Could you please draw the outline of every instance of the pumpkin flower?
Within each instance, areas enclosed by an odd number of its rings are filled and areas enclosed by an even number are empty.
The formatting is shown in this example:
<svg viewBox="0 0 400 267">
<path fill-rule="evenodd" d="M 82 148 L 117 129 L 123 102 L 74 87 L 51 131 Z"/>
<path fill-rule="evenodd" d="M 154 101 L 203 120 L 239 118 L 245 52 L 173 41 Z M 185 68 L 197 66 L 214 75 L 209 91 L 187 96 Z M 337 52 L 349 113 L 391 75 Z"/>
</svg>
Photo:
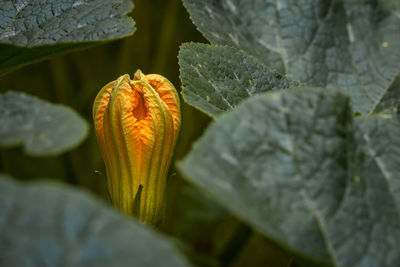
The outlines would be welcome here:
<svg viewBox="0 0 400 267">
<path fill-rule="evenodd" d="M 107 173 L 108 190 L 113 205 L 127 214 L 136 216 L 143 222 L 149 224 L 157 224 L 163 217 L 165 210 L 165 198 L 166 178 L 180 128 L 180 110 L 179 99 L 176 89 L 167 79 L 160 75 L 154 74 L 144 75 L 139 69 L 134 75 L 133 80 L 126 74 L 102 88 L 95 99 L 93 109 L 93 116 L 96 134 L 106 167 Z"/>
</svg>

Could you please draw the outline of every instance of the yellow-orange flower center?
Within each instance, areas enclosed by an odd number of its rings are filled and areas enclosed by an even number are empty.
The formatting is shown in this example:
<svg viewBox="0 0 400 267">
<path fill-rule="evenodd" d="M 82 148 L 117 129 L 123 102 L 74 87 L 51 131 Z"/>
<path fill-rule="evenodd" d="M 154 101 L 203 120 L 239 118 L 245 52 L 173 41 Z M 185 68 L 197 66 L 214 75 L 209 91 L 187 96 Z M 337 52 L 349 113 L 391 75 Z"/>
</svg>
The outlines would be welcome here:
<svg viewBox="0 0 400 267">
<path fill-rule="evenodd" d="M 143 97 L 143 93 L 138 91 L 134 90 L 132 94 L 133 95 L 132 100 L 132 113 L 134 117 L 135 117 L 137 121 L 141 121 L 141 120 L 145 119 L 146 115 L 147 115 L 148 109 L 146 106 L 145 101 Z"/>
</svg>

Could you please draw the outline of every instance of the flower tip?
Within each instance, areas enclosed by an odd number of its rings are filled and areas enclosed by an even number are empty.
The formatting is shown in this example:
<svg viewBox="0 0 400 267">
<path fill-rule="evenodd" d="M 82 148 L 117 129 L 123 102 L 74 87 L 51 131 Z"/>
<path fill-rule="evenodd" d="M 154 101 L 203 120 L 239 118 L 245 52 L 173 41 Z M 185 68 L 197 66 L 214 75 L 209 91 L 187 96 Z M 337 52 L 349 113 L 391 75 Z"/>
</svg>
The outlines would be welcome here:
<svg viewBox="0 0 400 267">
<path fill-rule="evenodd" d="M 145 74 L 139 69 L 135 72 L 134 76 L 134 80 L 142 80 L 145 76 Z"/>
</svg>

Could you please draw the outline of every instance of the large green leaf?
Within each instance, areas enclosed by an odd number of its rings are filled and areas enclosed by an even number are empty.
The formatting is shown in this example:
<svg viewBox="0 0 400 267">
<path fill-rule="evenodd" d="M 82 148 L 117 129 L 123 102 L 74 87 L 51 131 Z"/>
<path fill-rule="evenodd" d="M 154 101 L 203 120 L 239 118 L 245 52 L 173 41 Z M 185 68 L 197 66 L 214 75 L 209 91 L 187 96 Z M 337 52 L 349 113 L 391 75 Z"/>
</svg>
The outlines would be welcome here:
<svg viewBox="0 0 400 267">
<path fill-rule="evenodd" d="M 231 47 L 223 46 L 213 46 L 201 44 L 195 44 L 191 43 L 182 45 L 179 53 L 179 61 L 181 77 L 183 88 L 183 95 L 186 102 L 191 104 L 208 114 L 214 117 L 224 111 L 232 110 L 235 107 L 243 100 L 252 95 L 272 90 L 285 89 L 298 84 L 287 79 L 275 71 L 265 66 L 252 57 L 243 52 Z"/>
<path fill-rule="evenodd" d="M 273 1 L 255 0 L 242 1 L 238 0 L 183 0 L 199 30 L 214 44 L 230 45 L 241 49 L 254 56 L 267 65 L 275 67 L 282 73 L 287 73 L 288 77 L 314 86 L 329 87 L 342 87 L 351 98 L 355 112 L 369 113 L 380 103 L 394 79 L 400 72 L 400 3 L 396 0 L 375 1 L 369 0 L 308 0 L 304 1 L 292 0 Z"/>
<path fill-rule="evenodd" d="M 75 111 L 68 107 L 60 105 L 56 105 L 22 93 L 9 92 L 4 94 L 0 95 L 0 145 L 5 146 L 13 146 L 23 144 L 26 153 L 39 156 L 59 154 L 73 148 L 82 142 L 86 138 L 88 131 L 88 124 Z"/>
<path fill-rule="evenodd" d="M 42 182 L 20 184 L 0 174 L 0 266 L 32 267 L 59 266 L 147 266 L 168 266 L 175 267 L 188 265 L 177 250 L 162 237 L 146 227 L 121 215 L 116 211 L 97 201 L 86 193 L 76 190 L 65 188 L 59 185 Z"/>
<path fill-rule="evenodd" d="M 134 30 L 134 21 L 126 15 L 133 9 L 133 3 L 129 0 L 84 0 L 64 1 L 58 0 L 54 1 L 46 0 L 42 1 L 36 0 L 18 1 L 2 0 L 0 7 L 0 75 L 5 73 L 19 66 L 38 60 L 76 49 L 93 45 L 101 41 L 105 41 L 123 37 L 132 34 Z"/>
<path fill-rule="evenodd" d="M 209 192 L 227 208 L 266 235 L 290 249 L 317 261 L 338 266 L 396 266 L 400 260 L 398 249 L 400 245 L 400 120 L 395 114 L 393 118 L 385 116 L 360 117 L 354 121 L 348 97 L 338 91 L 318 89 L 287 90 L 256 96 L 238 106 L 235 110 L 220 117 L 207 131 L 180 166 L 183 173 L 191 182 Z"/>
</svg>

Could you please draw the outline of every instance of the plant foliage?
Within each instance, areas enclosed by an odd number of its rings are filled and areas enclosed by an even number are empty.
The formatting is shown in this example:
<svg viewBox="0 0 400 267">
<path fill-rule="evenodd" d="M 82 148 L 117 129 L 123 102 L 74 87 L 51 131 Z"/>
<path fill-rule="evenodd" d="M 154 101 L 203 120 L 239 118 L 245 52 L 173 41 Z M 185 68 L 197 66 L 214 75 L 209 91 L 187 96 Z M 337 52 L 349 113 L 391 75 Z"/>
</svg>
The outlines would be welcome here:
<svg viewBox="0 0 400 267">
<path fill-rule="evenodd" d="M 210 193 L 226 207 L 265 234 L 288 248 L 315 260 L 337 266 L 394 266 L 400 259 L 397 249 L 400 244 L 399 194 L 400 144 L 398 137 L 400 133 L 400 118 L 396 115 L 392 118 L 376 116 L 353 119 L 348 97 L 338 91 L 315 89 L 297 89 L 257 96 L 239 106 L 235 111 L 222 116 L 208 130 L 180 166 L 183 172 L 188 179 Z"/>
<path fill-rule="evenodd" d="M 59 185 L 42 182 L 38 182 L 22 185 L 13 181 L 8 177 L 0 175 L 0 241 L 0 265 L 5 266 L 98 266 L 166 266 L 176 267 L 188 265 L 177 250 L 163 237 L 139 223 L 128 219 L 84 192 L 63 187 Z"/>
<path fill-rule="evenodd" d="M 212 45 L 188 44 L 181 47 L 179 58 L 184 97 L 187 102 L 214 117 L 215 121 L 179 166 L 187 179 L 209 193 L 225 207 L 266 236 L 310 263 L 338 266 L 394 266 L 400 260 L 397 249 L 400 244 L 400 205 L 398 193 L 400 182 L 400 120 L 397 113 L 400 102 L 400 38 L 399 25 L 400 4 L 396 1 L 289 1 L 241 1 L 237 0 L 215 1 L 183 0 L 193 21 Z"/>
<path fill-rule="evenodd" d="M 354 111 L 365 114 L 372 113 L 385 97 L 394 81 L 400 78 L 400 40 L 399 36 L 400 4 L 395 0 L 382 1 L 346 0 L 314 0 L 298 2 L 297 0 L 279 1 L 271 1 L 251 0 L 247 1 L 231 0 L 221 1 L 183 0 L 195 24 L 211 43 L 217 45 L 229 45 L 256 57 L 261 63 L 274 68 L 282 74 L 287 74 L 290 79 L 298 80 L 309 85 L 323 87 L 341 87 L 351 98 Z"/>
<path fill-rule="evenodd" d="M 63 1 L 59 0 L 53 1 L 48 0 L 42 1 L 33 0 L 23 1 L 2 0 L 0 8 L 0 75 L 32 62 L 70 51 L 74 49 L 87 47 L 105 41 L 127 36 L 134 32 L 134 21 L 125 15 L 133 9 L 132 1 L 126 0 L 119 1 L 113 0 L 85 0 Z"/>
<path fill-rule="evenodd" d="M 37 98 L 21 93 L 9 92 L 0 96 L 0 123 L 2 126 L 0 130 L 0 145 L 5 146 L 10 146 L 23 144 L 26 152 L 31 155 L 41 156 L 46 155 L 52 155 L 61 153 L 76 146 L 80 143 L 87 137 L 88 127 L 87 123 L 73 110 L 64 106 L 51 104 Z"/>
</svg>

